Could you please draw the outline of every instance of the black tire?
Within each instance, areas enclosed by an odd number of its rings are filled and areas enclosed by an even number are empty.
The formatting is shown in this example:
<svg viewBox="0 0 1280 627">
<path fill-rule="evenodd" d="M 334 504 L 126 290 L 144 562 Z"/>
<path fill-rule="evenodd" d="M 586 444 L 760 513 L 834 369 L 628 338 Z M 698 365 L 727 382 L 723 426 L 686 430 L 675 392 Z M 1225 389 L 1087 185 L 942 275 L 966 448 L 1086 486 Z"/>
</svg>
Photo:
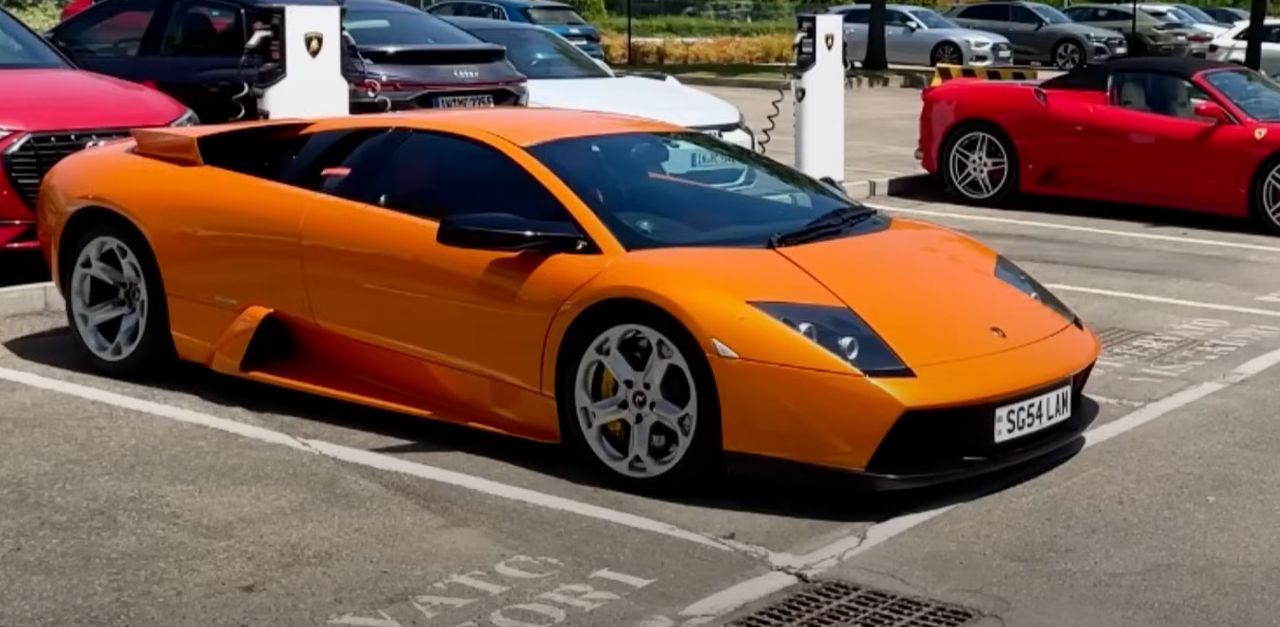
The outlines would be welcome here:
<svg viewBox="0 0 1280 627">
<path fill-rule="evenodd" d="M 969 122 L 962 124 L 949 133 L 939 154 L 938 167 L 944 187 L 948 194 L 960 198 L 967 202 L 991 206 L 997 206 L 1005 204 L 1016 195 L 1018 189 L 1019 171 L 1019 160 L 1013 143 L 1005 132 L 996 125 L 985 122 Z M 1006 157 L 1006 170 L 1005 175 L 998 184 L 993 184 L 993 192 L 984 196 L 965 191 L 969 187 L 963 173 L 954 172 L 952 155 L 964 141 L 976 133 L 981 133 L 996 141 Z"/>
<path fill-rule="evenodd" d="M 944 41 L 935 45 L 930 54 L 930 61 L 932 66 L 936 66 L 940 64 L 946 64 L 963 65 L 963 53 L 959 47 L 955 43 L 948 41 Z M 955 60 L 948 60 L 953 56 Z"/>
<path fill-rule="evenodd" d="M 165 293 L 156 261 L 144 237 L 130 226 L 115 222 L 99 222 L 85 228 L 75 236 L 61 270 L 67 320 L 79 349 L 86 357 L 94 370 L 108 376 L 125 379 L 140 379 L 157 375 L 175 360 L 175 351 L 170 330 Z M 137 311 L 139 321 L 136 347 L 114 359 L 105 358 L 91 347 L 84 327 L 76 318 L 84 315 L 79 298 L 73 298 L 72 292 L 78 267 L 83 265 L 81 258 L 85 248 L 101 238 L 112 238 L 125 246 L 135 258 L 143 280 L 134 291 L 145 299 L 145 305 Z M 110 295 L 111 289 L 104 281 L 89 288 Z M 117 328 L 116 333 L 122 333 L 124 328 Z"/>
<path fill-rule="evenodd" d="M 1051 50 L 1051 62 L 1058 70 L 1069 71 L 1087 64 L 1087 52 L 1080 42 L 1073 39 L 1065 39 L 1056 43 Z"/>
<path fill-rule="evenodd" d="M 628 308 L 625 313 L 614 310 L 574 326 L 559 353 L 556 393 L 562 443 L 607 482 L 629 491 L 644 492 L 679 493 L 703 488 L 723 474 L 722 440 L 718 393 L 710 366 L 695 340 L 680 324 L 657 312 Z M 639 325 L 653 329 L 672 342 L 687 365 L 696 391 L 696 419 L 691 441 L 683 455 L 668 469 L 655 476 L 643 477 L 630 476 L 610 466 L 588 443 L 575 398 L 579 369 L 588 350 L 602 334 L 623 325 Z M 627 417 L 629 439 L 632 419 Z M 618 384 L 620 392 L 627 389 Z"/>
<path fill-rule="evenodd" d="M 1280 154 L 1270 158 L 1263 163 L 1255 174 L 1250 190 L 1249 199 L 1249 214 L 1259 226 L 1268 233 L 1275 235 L 1280 235 L 1280 210 L 1273 213 L 1268 211 L 1267 206 L 1269 197 L 1274 197 L 1273 207 L 1280 208 Z M 1273 180 L 1274 184 L 1268 185 L 1268 178 Z"/>
</svg>

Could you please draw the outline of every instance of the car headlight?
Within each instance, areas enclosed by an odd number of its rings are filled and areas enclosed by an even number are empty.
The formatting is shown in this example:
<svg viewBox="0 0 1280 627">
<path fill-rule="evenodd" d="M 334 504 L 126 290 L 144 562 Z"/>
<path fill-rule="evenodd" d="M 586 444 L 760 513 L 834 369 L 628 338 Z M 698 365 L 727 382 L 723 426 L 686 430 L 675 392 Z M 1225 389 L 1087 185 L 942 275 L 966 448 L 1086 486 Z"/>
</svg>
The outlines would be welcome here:
<svg viewBox="0 0 1280 627">
<path fill-rule="evenodd" d="M 1068 321 L 1078 326 L 1082 324 L 1078 316 L 1064 303 L 1051 292 L 1028 274 L 1007 258 L 1000 256 L 997 260 L 995 274 L 998 279 L 1026 294 L 1062 316 Z"/>
<path fill-rule="evenodd" d="M 989 48 L 992 46 L 992 42 L 988 40 L 974 40 L 972 39 L 967 41 L 973 49 L 977 50 L 981 50 Z"/>
<path fill-rule="evenodd" d="M 760 302 L 751 304 L 869 376 L 915 376 L 912 372 L 891 349 L 865 322 L 849 309 L 844 307 L 768 302 Z"/>
<path fill-rule="evenodd" d="M 182 115 L 170 123 L 170 126 L 175 127 L 194 126 L 200 124 L 200 120 L 194 111 L 187 109 Z"/>
<path fill-rule="evenodd" d="M 11 131 L 7 129 L 0 128 L 0 140 L 2 140 L 6 137 L 12 134 L 12 131 Z"/>
<path fill-rule="evenodd" d="M 1109 37 L 1108 35 L 1103 35 L 1094 33 L 1090 33 L 1086 35 L 1086 36 L 1089 41 L 1096 43 L 1105 43 Z"/>
</svg>

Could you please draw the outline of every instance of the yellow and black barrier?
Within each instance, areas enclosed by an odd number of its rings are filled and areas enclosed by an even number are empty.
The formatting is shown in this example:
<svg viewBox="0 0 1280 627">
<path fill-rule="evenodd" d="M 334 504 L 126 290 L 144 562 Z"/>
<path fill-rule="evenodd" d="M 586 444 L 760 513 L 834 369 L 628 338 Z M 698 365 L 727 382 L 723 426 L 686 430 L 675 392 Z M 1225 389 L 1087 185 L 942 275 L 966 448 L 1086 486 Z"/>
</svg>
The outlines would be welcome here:
<svg viewBox="0 0 1280 627">
<path fill-rule="evenodd" d="M 960 78 L 973 78 L 987 80 L 1035 80 L 1038 76 L 1037 70 L 1032 68 L 978 67 L 947 65 L 936 65 L 930 86 L 936 86 L 948 80 Z"/>
</svg>

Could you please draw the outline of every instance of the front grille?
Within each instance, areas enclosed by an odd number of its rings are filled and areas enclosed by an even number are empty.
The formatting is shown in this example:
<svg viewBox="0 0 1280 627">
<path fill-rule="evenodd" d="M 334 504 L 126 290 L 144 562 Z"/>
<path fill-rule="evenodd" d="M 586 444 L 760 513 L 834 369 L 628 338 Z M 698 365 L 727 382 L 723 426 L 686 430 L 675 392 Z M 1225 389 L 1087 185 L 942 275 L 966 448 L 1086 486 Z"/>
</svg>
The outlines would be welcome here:
<svg viewBox="0 0 1280 627">
<path fill-rule="evenodd" d="M 1067 433 L 1079 430 L 1088 418 L 1082 410 L 1083 389 L 1091 371 L 1091 367 L 1072 377 L 1072 413 L 1070 418 L 1045 429 L 997 444 L 993 435 L 995 409 L 1024 398 L 1031 398 L 1066 385 L 1065 380 L 1019 396 L 991 403 L 950 409 L 908 411 L 904 413 L 886 435 L 869 462 L 866 470 L 872 473 L 888 475 L 908 475 L 933 473 L 976 466 L 1040 446 Z"/>
<path fill-rule="evenodd" d="M 32 133 L 19 140 L 4 153 L 3 160 L 5 173 L 20 197 L 30 206 L 34 206 L 39 185 L 44 176 L 54 165 L 67 156 L 85 148 L 89 143 L 100 140 L 117 139 L 129 135 L 129 130 L 115 129 Z"/>
<path fill-rule="evenodd" d="M 923 598 L 903 595 L 844 582 L 822 582 L 808 585 L 779 601 L 729 623 L 730 627 L 960 627 L 982 617 L 976 610 Z"/>
</svg>

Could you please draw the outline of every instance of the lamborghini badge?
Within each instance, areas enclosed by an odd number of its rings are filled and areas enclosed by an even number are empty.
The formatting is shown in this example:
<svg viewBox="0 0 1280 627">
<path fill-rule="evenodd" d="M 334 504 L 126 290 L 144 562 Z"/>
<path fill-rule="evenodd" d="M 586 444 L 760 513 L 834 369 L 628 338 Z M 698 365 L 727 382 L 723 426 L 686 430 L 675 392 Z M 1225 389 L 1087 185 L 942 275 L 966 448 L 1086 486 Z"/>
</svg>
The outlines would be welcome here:
<svg viewBox="0 0 1280 627">
<path fill-rule="evenodd" d="M 308 54 L 313 58 L 317 57 L 323 46 L 323 34 L 319 32 L 309 32 L 304 35 L 304 41 Z"/>
</svg>

